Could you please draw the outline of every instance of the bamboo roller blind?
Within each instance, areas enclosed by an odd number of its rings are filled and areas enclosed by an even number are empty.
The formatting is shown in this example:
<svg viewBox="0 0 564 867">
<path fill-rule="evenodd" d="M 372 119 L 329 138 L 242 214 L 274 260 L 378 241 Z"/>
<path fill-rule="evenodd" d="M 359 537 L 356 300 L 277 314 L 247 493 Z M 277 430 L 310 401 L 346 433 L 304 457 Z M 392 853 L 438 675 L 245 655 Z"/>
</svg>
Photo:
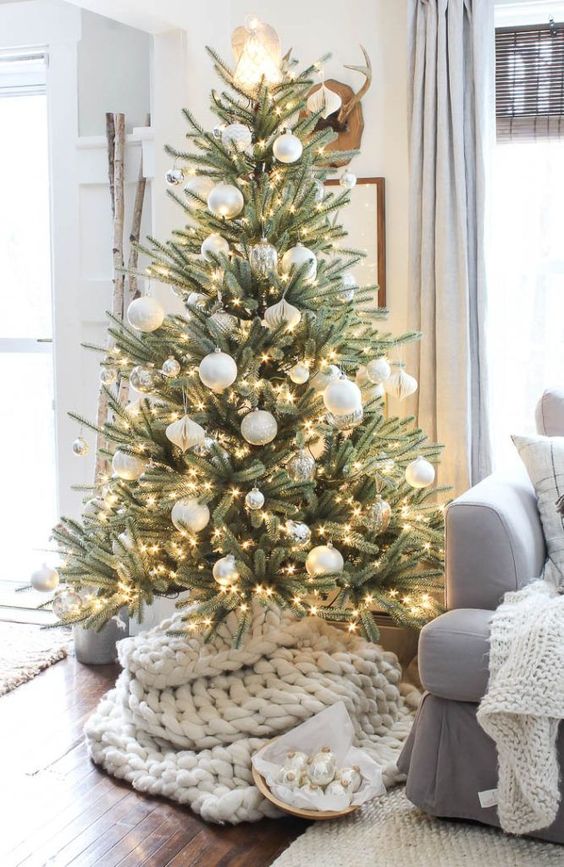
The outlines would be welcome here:
<svg viewBox="0 0 564 867">
<path fill-rule="evenodd" d="M 496 116 L 498 141 L 564 139 L 564 24 L 551 24 L 496 28 Z"/>
</svg>

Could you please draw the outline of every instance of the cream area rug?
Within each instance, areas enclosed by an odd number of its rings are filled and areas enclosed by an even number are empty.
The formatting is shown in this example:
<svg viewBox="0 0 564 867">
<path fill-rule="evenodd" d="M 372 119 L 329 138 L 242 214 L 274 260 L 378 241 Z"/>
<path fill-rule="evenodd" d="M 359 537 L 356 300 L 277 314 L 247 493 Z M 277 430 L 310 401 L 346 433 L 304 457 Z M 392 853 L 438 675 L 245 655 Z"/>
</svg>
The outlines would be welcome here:
<svg viewBox="0 0 564 867">
<path fill-rule="evenodd" d="M 0 622 L 0 696 L 14 689 L 20 685 L 32 679 L 44 669 L 68 655 L 69 634 L 59 630 L 45 630 L 38 626 L 8 622 Z"/>
<path fill-rule="evenodd" d="M 407 800 L 403 787 L 396 787 L 387 794 L 367 804 L 357 813 L 339 821 L 315 823 L 302 835 L 273 863 L 272 867 L 371 867 L 472 867 L 540 867 L 564 864 L 564 848 L 558 845 L 525 838 L 509 836 L 498 830 L 477 824 L 436 819 L 423 814 Z"/>
</svg>

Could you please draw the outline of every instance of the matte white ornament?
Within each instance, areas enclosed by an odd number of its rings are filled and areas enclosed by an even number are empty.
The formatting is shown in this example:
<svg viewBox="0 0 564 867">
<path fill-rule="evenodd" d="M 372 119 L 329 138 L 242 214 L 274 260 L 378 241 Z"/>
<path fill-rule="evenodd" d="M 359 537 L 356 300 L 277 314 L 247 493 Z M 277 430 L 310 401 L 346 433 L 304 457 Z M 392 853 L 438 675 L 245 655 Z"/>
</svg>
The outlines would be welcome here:
<svg viewBox="0 0 564 867">
<path fill-rule="evenodd" d="M 278 426 L 276 420 L 272 414 L 268 411 L 255 409 L 248 413 L 243 419 L 241 425 L 241 434 L 247 442 L 253 445 L 264 445 L 274 440 L 278 431 Z"/>
<path fill-rule="evenodd" d="M 208 506 L 204 504 L 200 504 L 195 498 L 182 498 L 175 503 L 171 512 L 171 520 L 175 527 L 179 530 L 187 529 L 193 532 L 198 532 L 204 529 L 210 521 L 210 512 Z"/>
<path fill-rule="evenodd" d="M 130 325 L 137 330 L 145 333 L 149 333 L 158 329 L 162 324 L 165 317 L 165 313 L 164 309 L 158 301 L 150 296 L 144 296 L 133 301 L 129 306 L 127 312 L 127 318 Z"/>
<path fill-rule="evenodd" d="M 234 315 L 227 313 L 222 307 L 214 312 L 209 320 L 214 322 L 220 332 L 225 335 L 231 334 L 238 326 L 238 319 Z"/>
<path fill-rule="evenodd" d="M 242 194 L 236 186 L 224 183 L 220 183 L 213 188 L 208 197 L 208 208 L 217 216 L 232 219 L 242 212 L 244 206 L 244 199 Z"/>
<path fill-rule="evenodd" d="M 297 326 L 301 319 L 301 311 L 284 299 L 284 298 L 275 304 L 266 308 L 264 315 L 264 320 L 269 328 L 274 329 L 284 326 L 291 330 Z"/>
<path fill-rule="evenodd" d="M 171 356 L 163 362 L 161 370 L 164 375 L 170 377 L 176 377 L 179 373 L 181 369 L 181 366 L 177 359 Z"/>
<path fill-rule="evenodd" d="M 74 591 L 69 589 L 65 589 L 58 592 L 53 599 L 52 608 L 56 616 L 60 619 L 68 615 L 74 614 L 78 612 L 82 604 L 81 597 Z"/>
<path fill-rule="evenodd" d="M 357 181 L 356 175 L 347 169 L 342 174 L 339 179 L 340 185 L 347 189 L 352 189 L 356 185 Z"/>
<path fill-rule="evenodd" d="M 309 112 L 313 114 L 320 112 L 323 119 L 327 119 L 330 115 L 339 110 L 342 104 L 342 99 L 340 95 L 329 88 L 323 83 L 319 88 L 308 97 L 306 105 Z"/>
<path fill-rule="evenodd" d="M 226 126 L 222 132 L 222 138 L 223 142 L 233 145 L 237 151 L 242 152 L 246 150 L 252 143 L 252 131 L 245 125 L 241 123 L 233 123 Z"/>
<path fill-rule="evenodd" d="M 353 381 L 343 378 L 329 384 L 323 393 L 323 400 L 327 410 L 336 416 L 346 416 L 358 409 L 362 404 L 362 396 L 359 388 Z"/>
<path fill-rule="evenodd" d="M 196 175 L 189 178 L 184 187 L 184 191 L 197 196 L 202 201 L 197 201 L 191 197 L 189 199 L 189 205 L 194 208 L 200 209 L 205 207 L 207 202 L 208 196 L 215 185 L 215 181 L 209 177 Z"/>
<path fill-rule="evenodd" d="M 282 257 L 281 264 L 282 271 L 289 274 L 292 268 L 298 269 L 304 264 L 308 263 L 305 273 L 306 278 L 314 279 L 317 272 L 317 262 L 315 254 L 309 249 L 299 242 L 297 245 L 287 250 Z"/>
<path fill-rule="evenodd" d="M 219 233 L 212 233 L 204 239 L 201 245 L 201 255 L 210 262 L 213 256 L 217 257 L 220 255 L 228 256 L 229 252 L 229 244 Z"/>
<path fill-rule="evenodd" d="M 342 277 L 341 287 L 339 291 L 339 299 L 345 303 L 350 302 L 354 299 L 356 290 L 358 289 L 358 284 L 352 272 L 345 272 Z"/>
<path fill-rule="evenodd" d="M 420 455 L 406 467 L 405 474 L 405 479 L 410 486 L 418 489 L 430 486 L 435 481 L 435 470 L 433 465 Z"/>
<path fill-rule="evenodd" d="M 59 576 L 56 570 L 43 563 L 41 567 L 33 572 L 30 579 L 31 586 L 37 591 L 42 592 L 51 592 L 55 590 L 59 583 Z"/>
<path fill-rule="evenodd" d="M 205 431 L 199 424 L 195 422 L 187 415 L 186 415 L 176 421 L 168 425 L 165 432 L 168 439 L 177 446 L 184 452 L 195 446 L 202 445 L 205 439 Z"/>
<path fill-rule="evenodd" d="M 340 368 L 335 365 L 331 365 L 322 368 L 312 377 L 311 384 L 317 392 L 321 392 L 325 390 L 330 383 L 339 379 L 341 374 Z"/>
<path fill-rule="evenodd" d="M 366 373 L 370 381 L 375 384 L 381 384 L 387 379 L 388 379 L 391 373 L 391 367 L 387 359 L 381 356 L 380 358 L 374 359 L 367 363 L 366 368 Z"/>
<path fill-rule="evenodd" d="M 202 383 L 215 392 L 219 393 L 223 391 L 235 381 L 237 377 L 237 366 L 235 360 L 228 354 L 219 350 L 216 350 L 203 358 L 199 366 L 199 376 Z"/>
<path fill-rule="evenodd" d="M 168 184 L 172 186 L 178 186 L 184 181 L 185 177 L 183 170 L 175 167 L 168 170 L 165 175 L 165 179 Z"/>
<path fill-rule="evenodd" d="M 77 456 L 84 456 L 88 454 L 89 450 L 89 444 L 81 435 L 73 441 L 72 445 L 72 449 L 73 453 Z"/>
<path fill-rule="evenodd" d="M 311 576 L 318 576 L 340 572 L 344 569 L 344 560 L 340 552 L 330 544 L 313 547 L 308 554 L 306 561 L 306 571 Z"/>
<path fill-rule="evenodd" d="M 290 164 L 295 162 L 300 159 L 303 151 L 303 145 L 299 138 L 290 132 L 285 132 L 274 141 L 273 148 L 273 154 L 278 161 L 284 164 Z"/>
<path fill-rule="evenodd" d="M 295 542 L 301 545 L 309 543 L 311 536 L 311 530 L 309 526 L 302 522 L 299 522 L 288 519 L 285 525 L 286 530 L 290 538 Z"/>
<path fill-rule="evenodd" d="M 407 398 L 417 390 L 418 384 L 416 379 L 410 375 L 402 368 L 391 373 L 384 383 L 384 387 L 387 394 L 400 400 Z"/>
<path fill-rule="evenodd" d="M 232 586 L 239 579 L 239 575 L 234 556 L 231 553 L 217 560 L 213 567 L 212 572 L 215 581 L 222 587 L 227 588 Z"/>
<path fill-rule="evenodd" d="M 143 473 L 147 466 L 146 460 L 138 456 L 124 452 L 118 449 L 114 454 L 112 461 L 112 468 L 114 473 L 120 478 L 127 481 L 136 481 Z"/>
<path fill-rule="evenodd" d="M 245 503 L 248 508 L 253 511 L 259 510 L 263 507 L 265 502 L 265 498 L 262 492 L 255 486 L 251 491 L 248 492 L 245 498 Z"/>
<path fill-rule="evenodd" d="M 309 371 L 309 367 L 303 363 L 298 362 L 288 371 L 288 375 L 291 381 L 296 384 L 303 384 L 308 381 L 310 373 Z"/>
</svg>

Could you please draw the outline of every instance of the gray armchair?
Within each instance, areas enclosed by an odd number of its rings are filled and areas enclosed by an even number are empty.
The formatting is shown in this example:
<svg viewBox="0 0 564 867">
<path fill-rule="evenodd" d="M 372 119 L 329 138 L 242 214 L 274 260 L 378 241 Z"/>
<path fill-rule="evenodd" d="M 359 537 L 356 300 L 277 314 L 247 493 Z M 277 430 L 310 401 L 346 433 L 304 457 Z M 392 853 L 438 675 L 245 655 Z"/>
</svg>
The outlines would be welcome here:
<svg viewBox="0 0 564 867">
<path fill-rule="evenodd" d="M 488 675 L 489 627 L 492 614 L 507 591 L 516 590 L 541 573 L 546 554 L 535 494 L 524 468 L 517 466 L 512 476 L 493 474 L 448 506 L 446 517 L 446 612 L 422 630 L 419 643 L 419 662 L 421 681 L 426 691 L 411 733 L 400 758 L 400 769 L 407 775 L 406 792 L 409 799 L 424 811 L 437 816 L 475 820 L 491 825 L 499 826 L 496 806 L 481 806 L 479 793 L 497 788 L 497 761 L 494 743 L 482 730 L 476 720 L 477 706 L 487 688 Z M 540 433 L 551 436 L 564 435 L 564 391 L 551 391 L 544 394 L 537 408 L 537 428 Z M 564 804 L 554 823 L 533 836 L 556 842 L 564 843 Z M 564 769 L 564 729 L 561 725 L 559 736 L 559 761 Z"/>
</svg>

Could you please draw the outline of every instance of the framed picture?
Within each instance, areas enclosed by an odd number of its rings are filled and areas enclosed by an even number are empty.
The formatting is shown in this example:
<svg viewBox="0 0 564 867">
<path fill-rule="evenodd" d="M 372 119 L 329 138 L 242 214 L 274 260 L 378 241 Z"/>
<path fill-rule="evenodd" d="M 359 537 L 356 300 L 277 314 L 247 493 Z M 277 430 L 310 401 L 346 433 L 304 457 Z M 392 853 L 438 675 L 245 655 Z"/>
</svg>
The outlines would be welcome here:
<svg viewBox="0 0 564 867">
<path fill-rule="evenodd" d="M 350 204 L 339 212 L 338 220 L 349 234 L 345 242 L 348 246 L 366 252 L 366 258 L 353 268 L 359 285 L 379 285 L 378 306 L 386 307 L 386 256 L 385 233 L 385 179 L 380 177 L 360 178 L 350 192 Z M 335 186 L 339 184 L 338 178 L 325 181 L 327 186 Z"/>
</svg>

